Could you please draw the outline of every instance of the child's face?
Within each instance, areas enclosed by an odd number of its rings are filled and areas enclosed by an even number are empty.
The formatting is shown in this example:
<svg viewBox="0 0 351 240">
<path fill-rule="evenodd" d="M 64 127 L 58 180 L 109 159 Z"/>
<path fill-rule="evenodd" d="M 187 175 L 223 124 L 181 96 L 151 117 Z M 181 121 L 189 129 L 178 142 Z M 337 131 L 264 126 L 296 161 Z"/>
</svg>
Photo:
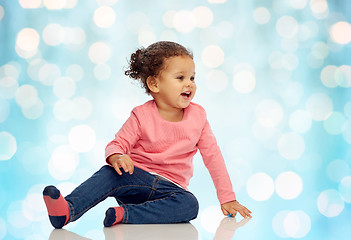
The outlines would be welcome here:
<svg viewBox="0 0 351 240">
<path fill-rule="evenodd" d="M 195 76 L 195 65 L 193 60 L 188 56 L 175 56 L 177 57 L 172 57 L 165 60 L 163 69 L 160 72 L 156 79 L 158 86 L 159 91 L 157 95 L 157 100 L 162 103 L 169 107 L 180 109 L 186 108 L 190 103 L 194 96 L 196 91 Z"/>
</svg>

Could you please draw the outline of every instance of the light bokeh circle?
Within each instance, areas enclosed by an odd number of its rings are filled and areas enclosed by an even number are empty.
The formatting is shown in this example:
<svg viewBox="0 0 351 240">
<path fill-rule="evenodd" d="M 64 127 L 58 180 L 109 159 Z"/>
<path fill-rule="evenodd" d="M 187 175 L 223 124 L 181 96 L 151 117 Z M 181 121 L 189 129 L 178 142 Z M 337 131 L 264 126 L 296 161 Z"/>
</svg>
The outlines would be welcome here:
<svg viewBox="0 0 351 240">
<path fill-rule="evenodd" d="M 0 7 L 0 21 L 1 21 L 5 14 L 4 8 L 1 6 Z"/>
<path fill-rule="evenodd" d="M 259 24 L 264 24 L 268 23 L 271 17 L 271 15 L 268 9 L 264 7 L 259 7 L 254 10 L 253 15 L 254 20 Z"/>
<path fill-rule="evenodd" d="M 38 92 L 36 88 L 34 86 L 26 84 L 19 87 L 16 92 L 16 101 L 18 105 L 22 107 L 27 108 L 34 106 L 38 100 Z"/>
<path fill-rule="evenodd" d="M 201 213 L 200 218 L 201 225 L 207 232 L 211 233 L 215 233 L 221 220 L 223 219 L 223 215 L 221 210 L 219 206 L 208 206 L 210 207 L 206 207 Z"/>
<path fill-rule="evenodd" d="M 84 71 L 82 67 L 80 65 L 76 64 L 71 64 L 73 65 L 68 66 L 66 70 L 66 75 L 71 78 L 76 82 L 80 81 L 83 77 L 84 75 Z"/>
<path fill-rule="evenodd" d="M 83 120 L 87 119 L 91 116 L 93 108 L 93 106 L 91 102 L 88 98 L 82 97 L 76 97 L 78 98 L 74 98 L 71 103 L 73 104 L 74 111 L 72 116 L 74 117 L 72 118 L 79 120 Z"/>
<path fill-rule="evenodd" d="M 255 89 L 256 85 L 256 79 L 255 74 L 250 71 L 243 70 L 234 74 L 233 83 L 233 85 L 234 89 L 240 93 L 245 94 L 247 94 L 251 92 Z"/>
<path fill-rule="evenodd" d="M 37 119 L 41 117 L 44 111 L 44 103 L 40 100 L 38 99 L 34 105 L 27 107 L 22 107 L 22 109 L 21 110 L 25 118 L 26 117 L 27 119 L 31 119 L 33 120 Z"/>
<path fill-rule="evenodd" d="M 323 42 L 316 42 L 312 47 L 312 55 L 317 59 L 324 59 L 328 56 L 329 52 L 329 48 L 327 44 Z"/>
<path fill-rule="evenodd" d="M 18 89 L 19 85 L 17 79 L 11 76 L 0 77 L 0 92 L 1 98 L 6 99 L 11 99 L 15 97 L 17 89 Z"/>
<path fill-rule="evenodd" d="M 289 0 L 289 2 L 292 8 L 293 7 L 295 9 L 304 9 L 307 5 L 308 0 Z"/>
<path fill-rule="evenodd" d="M 297 21 L 294 17 L 290 16 L 283 16 L 279 18 L 276 24 L 276 30 L 279 35 L 285 38 L 290 38 L 297 34 L 299 26 Z"/>
<path fill-rule="evenodd" d="M 42 0 L 30 0 L 32 1 L 24 0 L 19 0 L 19 4 L 20 4 L 22 8 L 27 8 L 31 9 L 38 8 L 42 5 Z"/>
<path fill-rule="evenodd" d="M 100 5 L 114 6 L 119 0 L 96 0 L 96 2 Z M 76 1 L 78 0 L 74 0 Z"/>
<path fill-rule="evenodd" d="M 94 71 L 94 75 L 98 80 L 102 81 L 107 80 L 111 77 L 112 73 L 111 67 L 107 64 L 99 64 L 95 66 Z"/>
<path fill-rule="evenodd" d="M 296 211 L 292 211 L 288 212 L 284 219 L 283 224 L 284 229 L 287 235 L 292 238 L 302 238 L 304 237 L 310 232 L 311 228 L 311 220 L 309 216 L 304 211 L 298 210 Z"/>
<path fill-rule="evenodd" d="M 255 137 L 256 138 L 263 141 L 267 144 L 270 142 L 273 142 L 272 139 L 274 136 L 279 135 L 279 131 L 277 128 L 269 127 L 265 127 L 261 124 L 256 121 L 253 125 L 252 127 L 252 131 Z M 276 148 L 276 146 L 272 147 L 275 148 Z M 274 145 L 276 145 L 275 143 Z M 272 141 L 269 141 L 270 140 Z"/>
<path fill-rule="evenodd" d="M 343 128 L 343 134 L 342 132 L 343 137 L 347 143 L 351 144 L 351 119 L 349 120 L 347 120 L 344 125 Z"/>
<path fill-rule="evenodd" d="M 10 105 L 7 100 L 0 99 L 0 123 L 5 122 L 7 119 L 10 113 Z"/>
<path fill-rule="evenodd" d="M 31 193 L 26 196 L 22 203 L 22 210 L 25 217 L 32 222 L 39 222 L 46 219 L 47 217 L 47 211 L 46 207 L 42 203 L 42 198 L 43 198 L 42 194 L 36 193 Z"/>
<path fill-rule="evenodd" d="M 325 19 L 329 14 L 329 10 L 327 0 L 311 0 L 310 3 L 310 7 L 312 11 L 314 17 L 318 19 Z"/>
<path fill-rule="evenodd" d="M 211 70 L 206 76 L 206 84 L 209 90 L 213 91 L 214 92 L 220 92 L 226 89 L 226 88 L 228 84 L 228 78 L 226 74 L 222 71 L 218 70 Z"/>
<path fill-rule="evenodd" d="M 286 210 L 282 210 L 277 213 L 274 217 L 272 223 L 273 230 L 276 235 L 282 238 L 302 238 L 306 236 L 310 232 L 311 228 L 311 220 L 308 214 L 303 211 L 299 210 L 292 211 Z"/>
<path fill-rule="evenodd" d="M 250 176 L 247 182 L 246 187 L 248 194 L 251 198 L 257 201 L 263 201 L 267 200 L 271 197 L 274 192 L 274 182 L 272 178 L 267 174 L 262 172 L 258 173 L 256 173 Z"/>
<path fill-rule="evenodd" d="M 31 222 L 25 216 L 22 210 L 22 201 L 14 201 L 8 206 L 7 211 L 7 223 L 9 227 L 8 230 L 12 230 L 12 234 L 14 233 L 13 231 L 14 229 L 18 230 L 15 233 L 18 239 L 19 238 L 23 238 L 25 233 L 20 230 L 24 229 L 29 226 Z"/>
<path fill-rule="evenodd" d="M 322 82 L 325 86 L 330 88 L 334 88 L 338 86 L 338 83 L 336 82 L 335 75 L 336 71 L 338 68 L 337 66 L 331 65 L 326 65 L 322 70 L 320 76 Z"/>
<path fill-rule="evenodd" d="M 62 43 L 63 43 L 64 40 L 66 36 L 64 35 L 66 34 L 64 29 L 61 25 L 54 23 L 49 23 L 44 29 L 42 35 L 43 39 L 45 43 L 51 46 L 56 46 Z"/>
<path fill-rule="evenodd" d="M 89 49 L 89 58 L 93 63 L 98 64 L 102 64 L 106 62 L 110 59 L 111 55 L 111 50 L 108 44 L 107 44 L 103 42 L 96 42 L 92 44 Z"/>
<path fill-rule="evenodd" d="M 304 133 L 308 131 L 311 128 L 312 124 L 312 119 L 309 113 L 310 112 L 308 112 L 304 110 L 296 110 L 290 115 L 289 120 L 289 126 L 291 129 L 292 130 L 298 133 Z"/>
<path fill-rule="evenodd" d="M 14 156 L 17 151 L 17 143 L 16 139 L 13 135 L 8 132 L 4 131 L 0 132 L 0 161 L 4 161 L 9 160 Z"/>
<path fill-rule="evenodd" d="M 288 200 L 297 198 L 301 193 L 303 189 L 303 183 L 302 179 L 297 173 L 290 171 L 286 172 L 284 172 L 278 175 L 278 176 L 275 181 L 275 185 L 276 193 L 282 198 Z"/>
<path fill-rule="evenodd" d="M 345 206 L 344 201 L 342 197 L 339 192 L 333 189 L 329 189 L 324 191 L 318 196 L 317 202 L 317 206 L 320 213 L 329 218 L 338 216 L 343 211 Z"/>
<path fill-rule="evenodd" d="M 224 61 L 224 52 L 219 46 L 215 45 L 209 45 L 203 49 L 201 58 L 204 65 L 210 68 L 215 68 L 221 66 Z"/>
<path fill-rule="evenodd" d="M 43 0 L 43 3 L 46 8 L 50 10 L 60 10 L 64 8 L 66 3 L 66 1 L 62 1 L 48 0 Z"/>
<path fill-rule="evenodd" d="M 299 134 L 292 132 L 291 132 L 283 134 L 279 139 L 278 142 L 278 148 L 280 155 L 289 160 L 296 160 L 296 159 L 300 158 L 305 151 L 305 144 L 303 136 L 302 138 Z"/>
<path fill-rule="evenodd" d="M 56 148 L 53 152 L 49 161 L 48 166 L 49 172 L 52 177 L 58 180 L 66 180 L 73 176 L 74 173 L 79 163 L 79 157 L 77 153 L 68 145 L 61 145 Z"/>
<path fill-rule="evenodd" d="M 289 53 L 284 55 L 283 54 L 282 62 L 282 66 L 288 71 L 292 71 L 298 67 L 299 61 L 298 57 L 294 54 L 293 53 Z M 290 43 L 289 45 L 291 45 Z"/>
<path fill-rule="evenodd" d="M 73 79 L 69 77 L 62 77 L 55 80 L 53 87 L 54 94 L 59 98 L 70 98 L 75 94 L 76 86 L 76 85 Z"/>
<path fill-rule="evenodd" d="M 255 109 L 255 113 L 257 120 L 262 126 L 267 127 L 276 127 L 282 120 L 284 116 L 284 114 L 282 106 L 276 101 L 272 99 L 265 99 L 261 101 L 260 101 L 256 107 Z"/>
<path fill-rule="evenodd" d="M 45 85 L 50 86 L 52 86 L 57 78 L 61 77 L 61 70 L 59 66 L 55 64 L 48 63 L 44 63 L 40 68 L 38 73 L 38 77 L 39 81 Z"/>
<path fill-rule="evenodd" d="M 115 22 L 116 18 L 116 14 L 113 8 L 112 8 L 108 6 L 101 6 L 95 10 L 93 17 L 94 22 L 98 27 L 103 28 L 108 28 L 112 26 Z"/>
<path fill-rule="evenodd" d="M 306 104 L 306 109 L 310 114 L 313 120 L 320 121 L 327 119 L 332 113 L 333 111 L 333 103 L 329 96 L 324 93 L 315 93 L 308 98 Z"/>
<path fill-rule="evenodd" d="M 169 10 L 164 13 L 162 17 L 162 21 L 165 26 L 169 28 L 174 28 L 174 23 L 173 25 L 174 18 L 177 12 L 174 10 Z"/>
<path fill-rule="evenodd" d="M 273 218 L 272 223 L 273 230 L 276 235 L 282 238 L 287 238 L 289 237 L 287 233 L 285 231 L 284 226 L 283 224 L 286 217 L 290 211 L 286 210 L 281 210 L 283 211 L 279 211 Z"/>
<path fill-rule="evenodd" d="M 340 181 L 339 186 L 339 192 L 341 195 L 344 201 L 350 204 L 351 202 L 351 176 L 346 176 Z"/>
<path fill-rule="evenodd" d="M 88 125 L 84 124 L 82 124 L 74 127 L 73 127 L 69 133 L 68 138 L 69 144 L 72 148 L 73 149 L 78 152 L 88 152 L 92 149 L 96 142 L 96 135 L 94 129 Z"/>
<path fill-rule="evenodd" d="M 351 24 L 345 21 L 340 21 L 331 26 L 330 31 L 330 35 L 333 41 L 340 44 L 347 44 L 351 42 Z"/>
<path fill-rule="evenodd" d="M 193 12 L 186 10 L 182 10 L 180 11 L 175 13 L 173 20 L 173 25 L 177 31 L 182 33 L 186 33 L 190 32 L 196 27 L 197 23 L 196 17 L 194 16 Z"/>
<path fill-rule="evenodd" d="M 59 99 L 54 105 L 53 110 L 54 116 L 57 120 L 61 121 L 66 122 L 72 119 L 76 112 L 75 104 L 69 99 Z"/>
<path fill-rule="evenodd" d="M 336 69 L 335 74 L 335 80 L 338 85 L 339 86 L 345 88 L 350 88 L 351 86 L 351 66 L 349 65 L 341 65 L 340 67 Z"/>
<path fill-rule="evenodd" d="M 196 27 L 201 28 L 207 28 L 212 24 L 213 18 L 213 13 L 211 9 L 207 7 L 203 6 L 198 6 L 200 7 L 196 7 L 192 12 L 196 20 Z"/>
<path fill-rule="evenodd" d="M 35 51 L 38 47 L 40 41 L 40 37 L 38 33 L 35 29 L 31 28 L 23 28 L 17 35 L 16 46 L 20 49 L 27 52 Z"/>
<path fill-rule="evenodd" d="M 347 119 L 346 118 L 342 113 L 338 112 L 333 112 L 323 123 L 324 129 L 331 135 L 337 135 L 342 133 L 344 128 L 344 124 L 345 124 Z"/>
</svg>

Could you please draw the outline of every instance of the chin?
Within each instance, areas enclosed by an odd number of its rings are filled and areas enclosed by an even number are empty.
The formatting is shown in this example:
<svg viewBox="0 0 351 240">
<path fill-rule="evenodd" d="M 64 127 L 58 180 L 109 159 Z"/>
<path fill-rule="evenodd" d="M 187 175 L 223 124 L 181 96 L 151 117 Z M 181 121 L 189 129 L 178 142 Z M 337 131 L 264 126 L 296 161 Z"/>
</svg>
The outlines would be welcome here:
<svg viewBox="0 0 351 240">
<path fill-rule="evenodd" d="M 190 105 L 190 101 L 188 104 L 183 104 L 183 107 L 181 108 L 186 108 Z"/>
</svg>

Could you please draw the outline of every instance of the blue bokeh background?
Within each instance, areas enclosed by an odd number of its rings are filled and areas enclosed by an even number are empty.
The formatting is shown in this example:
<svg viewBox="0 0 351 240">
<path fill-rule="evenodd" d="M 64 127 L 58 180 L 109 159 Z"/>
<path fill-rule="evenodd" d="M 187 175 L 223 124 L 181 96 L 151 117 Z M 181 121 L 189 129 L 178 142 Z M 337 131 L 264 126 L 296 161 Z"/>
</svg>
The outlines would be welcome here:
<svg viewBox="0 0 351 240">
<path fill-rule="evenodd" d="M 161 40 L 176 41 L 193 51 L 196 69 L 197 94 L 194 101 L 205 107 L 211 125 L 225 158 L 238 200 L 252 210 L 254 218 L 242 231 L 237 231 L 236 236 L 247 239 L 271 239 L 288 238 L 311 239 L 345 239 L 350 235 L 351 195 L 351 2 L 319 0 L 266 0 L 262 1 L 210 0 L 206 1 L 80 0 L 16 0 L 12 1 L 0 0 L 0 239 L 47 239 L 52 229 L 40 194 L 45 185 L 55 184 L 66 194 L 104 164 L 104 148 L 128 117 L 132 108 L 150 99 L 139 85 L 122 74 L 129 55 L 139 47 Z M 194 159 L 195 171 L 190 188 L 200 200 L 200 216 L 194 223 L 201 239 L 212 239 L 221 214 L 211 180 L 198 154 Z M 67 228 L 74 232 L 95 239 L 102 237 L 93 229 L 101 229 L 105 210 L 115 202 L 109 200 L 89 212 L 77 222 Z"/>
</svg>

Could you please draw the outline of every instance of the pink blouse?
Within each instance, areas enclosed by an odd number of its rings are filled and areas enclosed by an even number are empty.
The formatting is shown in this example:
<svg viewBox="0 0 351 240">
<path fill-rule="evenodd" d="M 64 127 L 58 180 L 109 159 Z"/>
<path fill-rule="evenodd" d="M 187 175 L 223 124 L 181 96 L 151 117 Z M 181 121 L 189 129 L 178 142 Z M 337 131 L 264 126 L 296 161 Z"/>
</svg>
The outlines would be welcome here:
<svg viewBox="0 0 351 240">
<path fill-rule="evenodd" d="M 108 144 L 105 151 L 105 155 L 106 159 L 113 154 L 128 154 L 131 158 L 135 166 L 148 172 L 152 172 L 162 176 L 178 184 L 186 189 L 193 174 L 193 157 L 199 148 L 205 165 L 209 171 L 217 192 L 217 196 L 221 204 L 231 201 L 236 199 L 223 157 L 221 153 L 206 117 L 206 112 L 199 104 L 191 103 L 184 111 L 184 115 L 182 120 L 178 122 L 170 122 L 164 119 L 160 116 L 155 102 L 151 100 L 142 105 L 134 108 L 130 116 L 119 131 L 115 134 L 115 139 Z"/>
</svg>

